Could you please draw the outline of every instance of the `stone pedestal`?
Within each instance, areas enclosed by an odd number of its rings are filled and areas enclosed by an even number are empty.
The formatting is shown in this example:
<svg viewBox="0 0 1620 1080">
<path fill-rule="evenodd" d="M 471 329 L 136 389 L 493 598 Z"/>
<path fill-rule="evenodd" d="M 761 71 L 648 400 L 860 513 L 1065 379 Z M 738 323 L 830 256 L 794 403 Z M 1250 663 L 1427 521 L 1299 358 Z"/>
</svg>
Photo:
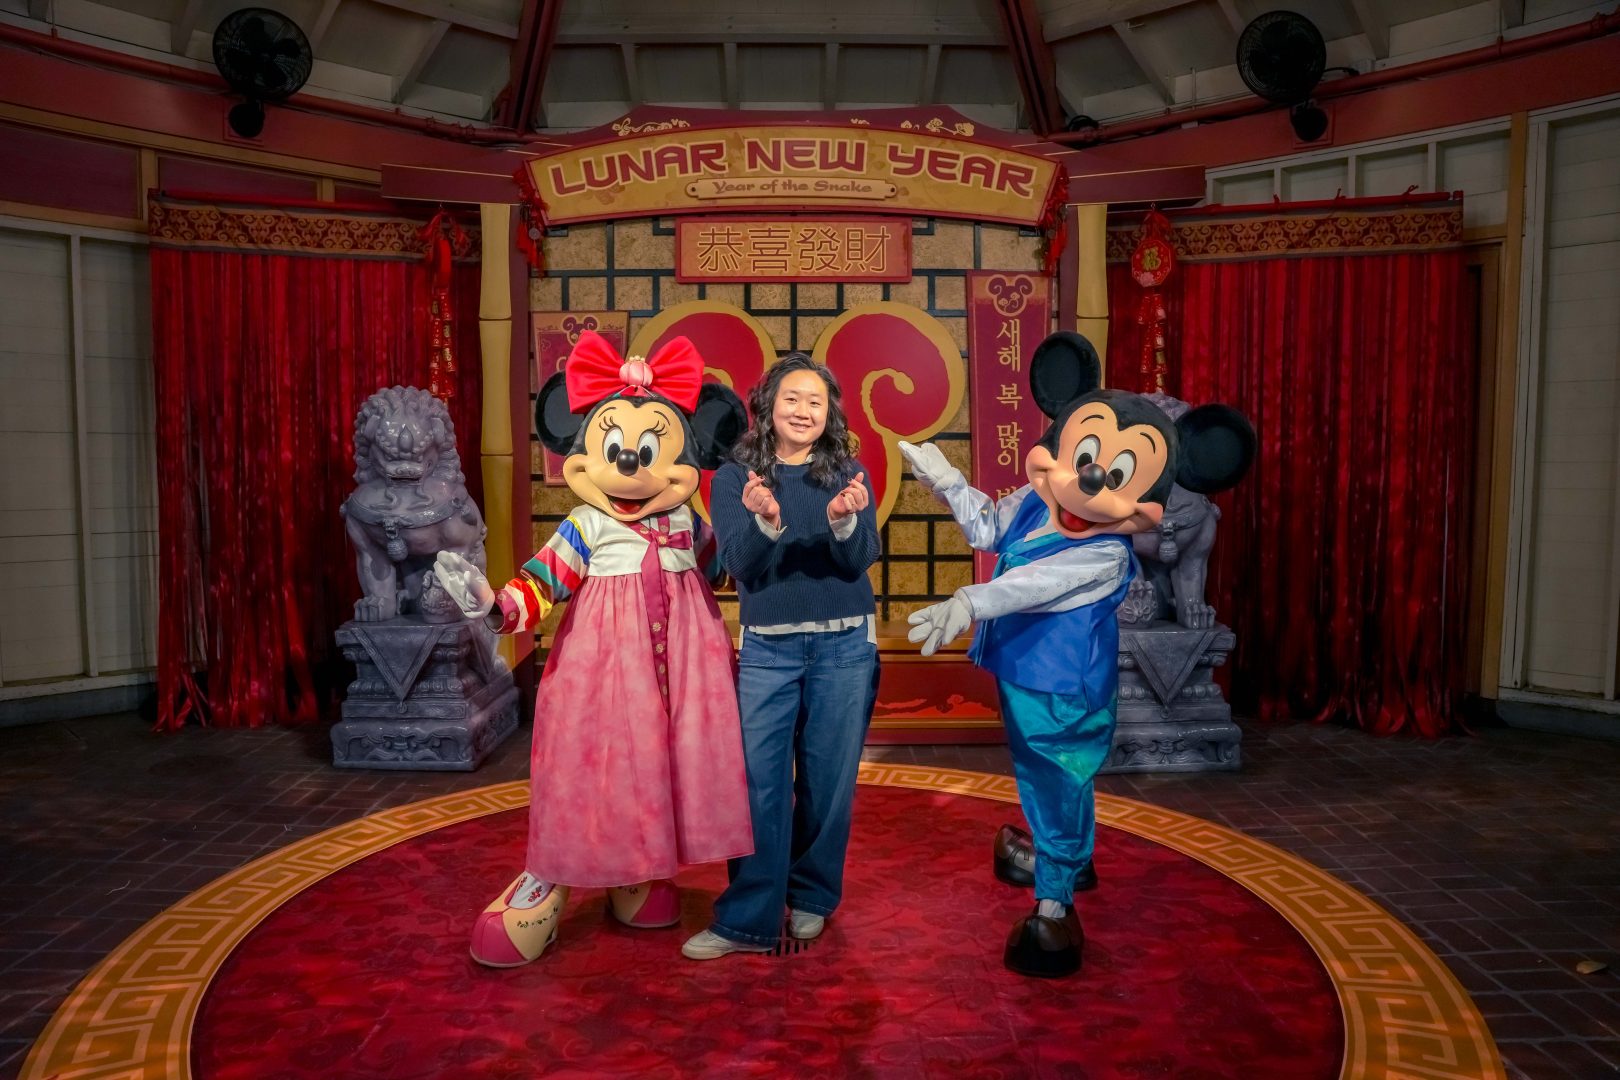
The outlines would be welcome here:
<svg viewBox="0 0 1620 1080">
<path fill-rule="evenodd" d="M 1218 624 L 1206 629 L 1188 629 L 1175 622 L 1157 621 L 1120 626 L 1118 720 L 1111 755 L 1102 772 L 1184 772 L 1240 769 L 1241 731 L 1232 720 L 1230 708 L 1213 676 L 1214 669 L 1224 664 L 1236 638 L 1228 627 Z"/>
<path fill-rule="evenodd" d="M 348 621 L 335 634 L 343 655 L 357 666 L 357 675 L 341 708 L 341 721 L 332 728 L 334 764 L 338 767 L 445 771 L 473 771 L 518 725 L 517 689 L 504 663 L 491 652 L 489 636 L 467 620 L 435 625 L 407 617 L 377 622 Z"/>
</svg>

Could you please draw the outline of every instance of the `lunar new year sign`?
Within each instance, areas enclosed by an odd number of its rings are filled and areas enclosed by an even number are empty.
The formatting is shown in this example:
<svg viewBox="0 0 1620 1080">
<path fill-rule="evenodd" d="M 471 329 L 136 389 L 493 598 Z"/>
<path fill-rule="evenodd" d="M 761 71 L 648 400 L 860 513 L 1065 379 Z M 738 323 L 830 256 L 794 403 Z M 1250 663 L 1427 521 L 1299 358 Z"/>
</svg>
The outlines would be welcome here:
<svg viewBox="0 0 1620 1080">
<path fill-rule="evenodd" d="M 803 125 L 790 127 L 740 127 L 665 131 L 561 150 L 524 164 L 520 177 L 543 204 L 548 224 L 701 211 L 834 207 L 1034 225 L 1039 223 L 1060 169 L 1054 161 L 1004 147 L 908 130 Z"/>
</svg>

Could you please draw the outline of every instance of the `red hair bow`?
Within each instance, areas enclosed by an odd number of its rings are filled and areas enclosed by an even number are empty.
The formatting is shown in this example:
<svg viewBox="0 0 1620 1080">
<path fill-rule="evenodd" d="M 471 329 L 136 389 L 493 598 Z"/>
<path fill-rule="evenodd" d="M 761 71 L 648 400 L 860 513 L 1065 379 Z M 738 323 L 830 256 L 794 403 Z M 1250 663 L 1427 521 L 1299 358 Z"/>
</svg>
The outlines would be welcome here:
<svg viewBox="0 0 1620 1080">
<path fill-rule="evenodd" d="M 655 393 L 669 400 L 689 414 L 696 409 L 705 366 L 694 345 L 684 335 L 674 338 L 664 344 L 645 360 L 635 356 L 625 361 L 604 337 L 587 329 L 580 336 L 565 365 L 565 381 L 570 409 L 573 413 L 583 413 L 616 393 L 632 398 Z"/>
</svg>

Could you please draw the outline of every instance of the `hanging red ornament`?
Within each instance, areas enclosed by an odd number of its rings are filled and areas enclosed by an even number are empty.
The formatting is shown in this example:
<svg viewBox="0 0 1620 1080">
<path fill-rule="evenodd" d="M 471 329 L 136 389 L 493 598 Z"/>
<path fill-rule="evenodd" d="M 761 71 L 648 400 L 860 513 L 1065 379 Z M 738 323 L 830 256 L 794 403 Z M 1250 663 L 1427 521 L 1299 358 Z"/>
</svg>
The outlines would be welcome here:
<svg viewBox="0 0 1620 1080">
<path fill-rule="evenodd" d="M 543 240 L 545 228 L 545 206 L 531 177 L 529 168 L 525 165 L 517 170 L 515 177 L 519 187 L 522 200 L 519 210 L 519 221 L 515 239 L 516 246 L 534 270 L 541 276 L 545 275 Z"/>
<path fill-rule="evenodd" d="M 1043 272 L 1048 276 L 1055 276 L 1067 238 L 1067 206 L 1068 174 L 1065 166 L 1060 163 L 1037 226 L 1041 236 L 1039 255 L 1041 260 Z"/>
<path fill-rule="evenodd" d="M 1174 253 L 1170 238 L 1170 221 L 1153 206 L 1144 219 L 1141 236 L 1132 255 L 1130 264 L 1132 277 L 1144 291 L 1137 318 L 1138 325 L 1143 327 L 1140 371 L 1143 387 L 1165 393 L 1167 310 L 1158 291 L 1174 267 Z"/>
<path fill-rule="evenodd" d="M 428 341 L 430 394 L 447 401 L 454 396 L 454 380 L 448 377 L 455 373 L 451 316 L 450 288 L 456 247 L 466 249 L 471 242 L 449 211 L 440 208 L 419 234 L 424 241 L 424 259 L 429 269 L 429 295 L 428 299 L 429 337 Z"/>
</svg>

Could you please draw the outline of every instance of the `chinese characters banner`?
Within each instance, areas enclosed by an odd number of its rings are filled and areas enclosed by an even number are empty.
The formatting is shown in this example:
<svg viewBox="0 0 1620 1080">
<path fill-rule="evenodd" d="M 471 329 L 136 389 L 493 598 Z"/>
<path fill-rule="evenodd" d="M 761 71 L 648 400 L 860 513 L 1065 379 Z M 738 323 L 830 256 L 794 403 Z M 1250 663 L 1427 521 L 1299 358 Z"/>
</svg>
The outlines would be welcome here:
<svg viewBox="0 0 1620 1080">
<path fill-rule="evenodd" d="M 583 332 L 590 329 L 601 335 L 623 356 L 627 345 L 629 316 L 627 311 L 564 312 L 532 311 L 530 315 L 533 338 L 533 354 L 535 358 L 535 381 L 531 391 L 536 392 L 545 381 L 560 370 Z M 542 448 L 544 482 L 551 487 L 564 484 L 561 470 L 562 458 Z"/>
<path fill-rule="evenodd" d="M 911 278 L 911 226 L 908 218 L 777 218 L 767 219 L 707 218 L 677 221 L 676 277 L 679 282 L 834 281 L 908 282 Z"/>
<path fill-rule="evenodd" d="M 1044 274 L 1017 272 L 972 271 L 967 274 L 972 468 L 973 485 L 998 500 L 1025 485 L 1024 457 L 1044 432 L 1048 421 L 1029 393 L 1027 359 L 1051 329 L 1051 282 Z M 975 563 L 976 581 L 988 580 L 995 557 L 976 552 Z"/>
</svg>

